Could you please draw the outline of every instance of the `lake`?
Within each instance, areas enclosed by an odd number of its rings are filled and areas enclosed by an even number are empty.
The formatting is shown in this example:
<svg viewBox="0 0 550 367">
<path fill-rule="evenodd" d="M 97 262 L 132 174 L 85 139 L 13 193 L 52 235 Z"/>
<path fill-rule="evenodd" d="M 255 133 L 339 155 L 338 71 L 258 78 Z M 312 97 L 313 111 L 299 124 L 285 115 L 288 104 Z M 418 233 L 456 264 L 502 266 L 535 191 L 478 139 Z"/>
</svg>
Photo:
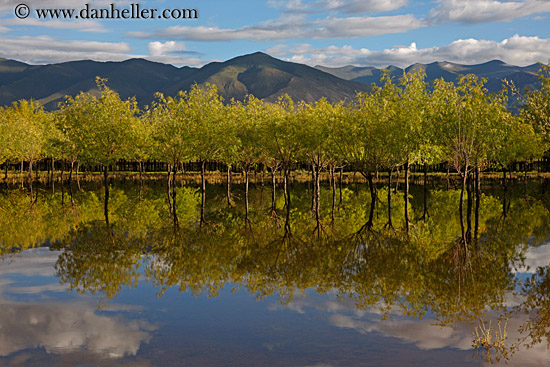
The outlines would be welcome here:
<svg viewBox="0 0 550 367">
<path fill-rule="evenodd" d="M 178 182 L 168 188 L 165 180 L 147 181 L 143 186 L 131 180 L 112 180 L 106 218 L 102 182 L 88 181 L 79 185 L 42 184 L 33 188 L 32 204 L 27 186 L 3 185 L 0 190 L 0 308 L 0 365 L 9 366 L 455 366 L 481 365 L 538 366 L 550 364 L 550 194 L 546 178 L 531 178 L 526 184 L 519 178 L 504 188 L 499 179 L 485 179 L 478 208 L 474 197 L 468 206 L 466 195 L 462 222 L 458 213 L 460 192 L 442 178 L 430 178 L 425 209 L 422 179 L 411 186 L 411 228 L 407 234 L 403 218 L 404 202 L 401 188 L 391 190 L 391 226 L 388 214 L 388 191 L 382 178 L 377 185 L 377 200 L 370 224 L 370 195 L 368 184 L 348 182 L 341 190 L 324 181 L 320 194 L 320 210 L 316 213 L 312 185 L 293 181 L 286 198 L 279 183 L 274 197 L 268 180 L 251 184 L 247 201 L 243 184 L 233 184 L 230 199 L 223 184 L 208 184 L 201 222 L 201 193 L 197 184 Z"/>
</svg>

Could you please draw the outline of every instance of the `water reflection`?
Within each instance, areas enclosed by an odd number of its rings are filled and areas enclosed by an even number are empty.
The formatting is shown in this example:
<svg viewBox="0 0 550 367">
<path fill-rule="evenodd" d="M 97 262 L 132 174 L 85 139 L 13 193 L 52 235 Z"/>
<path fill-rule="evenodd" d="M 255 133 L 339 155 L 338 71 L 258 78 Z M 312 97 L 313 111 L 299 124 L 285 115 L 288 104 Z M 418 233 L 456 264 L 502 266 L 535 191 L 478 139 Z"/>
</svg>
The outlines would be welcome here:
<svg viewBox="0 0 550 367">
<path fill-rule="evenodd" d="M 477 238 L 465 244 L 461 220 L 456 214 L 459 190 L 431 191 L 427 218 L 414 220 L 409 233 L 399 226 L 403 203 L 395 193 L 390 213 L 384 202 L 375 203 L 376 213 L 371 214 L 370 191 L 343 189 L 342 204 L 333 217 L 332 208 L 323 208 L 317 213 L 311 213 L 311 198 L 304 187 L 294 187 L 291 206 L 282 194 L 273 200 L 262 188 L 249 191 L 248 209 L 238 205 L 228 208 L 223 192 L 208 194 L 214 198 L 206 209 L 206 225 L 202 226 L 201 198 L 196 188 L 174 186 L 167 201 L 164 187 L 133 188 L 121 185 L 110 189 L 109 220 L 105 220 L 101 191 L 91 190 L 74 193 L 74 204 L 67 203 L 57 194 L 41 193 L 30 207 L 25 193 L 14 189 L 1 199 L 8 204 L 0 216 L 2 253 L 9 270 L 32 268 L 30 257 L 24 265 L 12 260 L 15 253 L 47 243 L 58 252 L 49 252 L 58 279 L 64 287 L 85 294 L 101 296 L 99 305 L 109 304 L 122 290 L 150 283 L 160 296 L 170 288 L 216 297 L 226 288 L 245 291 L 260 299 L 276 296 L 282 307 L 300 312 L 312 307 L 327 313 L 326 322 L 338 329 L 395 338 L 425 351 L 449 348 L 472 351 L 473 331 L 484 330 L 493 340 L 477 346 L 482 359 L 491 362 L 510 358 L 510 365 L 548 363 L 550 355 L 546 350 L 550 327 L 550 269 L 547 246 L 541 246 L 549 236 L 550 218 L 545 197 L 520 196 L 508 198 L 506 216 L 502 210 L 502 198 L 487 193 L 482 196 L 476 220 Z M 0 352 L 4 356 L 25 348 L 41 347 L 50 352 L 78 349 L 101 352 L 112 356 L 135 355 L 141 344 L 149 341 L 152 326 L 145 322 L 124 322 L 93 311 L 98 305 L 43 303 L 12 303 L 5 304 L 5 315 L 18 315 L 4 322 L 10 333 L 28 333 L 25 346 L 1 345 Z M 494 345 L 499 319 L 508 336 L 501 348 Z M 312 302 L 303 292 L 332 297 L 332 301 Z M 425 209 L 413 201 L 412 218 L 420 218 Z M 16 336 L 10 339 L 15 345 L 23 345 Z M 395 216 L 388 227 L 388 213 Z M 109 338 L 124 340 L 120 346 Z M 380 198 L 389 194 L 380 188 Z M 39 288 L 33 288 L 31 293 L 43 293 Z M 2 288 L 8 291 L 10 284 L 3 283 Z M 234 188 L 233 195 L 237 199 L 240 193 Z M 35 311 L 42 306 L 40 317 Z M 273 204 L 278 215 L 273 217 Z"/>
<path fill-rule="evenodd" d="M 40 248 L 21 253 L 11 259 L 9 264 L 3 262 L 0 266 L 0 309 L 0 323 L 2 330 L 0 337 L 0 356 L 4 357 L 22 351 L 38 348 L 54 354 L 68 354 L 78 352 L 95 354 L 99 356 L 115 358 L 136 354 L 142 343 L 147 343 L 151 338 L 151 333 L 156 327 L 145 320 L 128 320 L 119 313 L 129 309 L 114 304 L 109 313 L 97 313 L 95 303 L 81 299 L 57 301 L 52 296 L 52 292 L 65 292 L 66 288 L 57 283 L 47 283 L 36 286 L 26 285 L 30 277 L 48 279 L 59 254 L 44 248 Z"/>
</svg>

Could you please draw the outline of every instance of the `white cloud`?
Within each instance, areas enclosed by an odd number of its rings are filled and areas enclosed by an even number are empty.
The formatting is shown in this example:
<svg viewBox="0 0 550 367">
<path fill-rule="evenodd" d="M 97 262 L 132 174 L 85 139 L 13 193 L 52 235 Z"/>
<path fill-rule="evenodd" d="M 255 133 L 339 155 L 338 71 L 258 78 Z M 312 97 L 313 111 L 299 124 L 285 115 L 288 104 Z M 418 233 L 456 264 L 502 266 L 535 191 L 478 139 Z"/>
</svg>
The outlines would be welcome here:
<svg viewBox="0 0 550 367">
<path fill-rule="evenodd" d="M 116 304 L 110 307 L 110 314 L 97 314 L 95 305 L 74 301 L 29 303 L 8 301 L 3 294 L 0 300 L 0 324 L 2 331 L 0 335 L 0 356 L 4 357 L 16 352 L 31 348 L 44 348 L 47 353 L 57 353 L 86 352 L 113 358 L 136 354 L 142 343 L 148 342 L 151 338 L 150 332 L 157 327 L 147 322 L 138 320 L 126 320 L 120 316 L 112 314 L 135 309 L 136 307 Z M 67 287 L 59 284 L 25 285 L 3 276 L 14 274 L 29 276 L 38 276 L 48 280 L 55 275 L 54 265 L 60 253 L 59 251 L 51 251 L 47 248 L 39 248 L 26 251 L 0 262 L 0 293 L 18 294 L 17 298 L 27 294 L 40 295 L 42 300 L 48 297 L 43 293 L 64 291 Z"/>
<path fill-rule="evenodd" d="M 182 51 L 186 49 L 184 44 L 180 42 L 168 41 L 164 43 L 156 41 L 148 43 L 148 49 L 149 53 L 153 56 L 165 56 L 174 52 L 175 51 Z"/>
<path fill-rule="evenodd" d="M 469 351 L 473 350 L 473 333 L 475 326 L 479 324 L 479 319 L 459 321 L 442 325 L 436 320 L 427 318 L 423 319 L 407 318 L 402 315 L 402 310 L 397 306 L 387 307 L 382 304 L 377 303 L 367 310 L 357 310 L 355 306 L 349 299 L 327 300 L 312 299 L 312 297 L 301 297 L 291 302 L 287 307 L 275 306 L 271 310 L 290 309 L 305 315 L 309 307 L 327 312 L 328 323 L 336 327 L 346 329 L 352 329 L 362 334 L 377 333 L 384 337 L 397 338 L 403 343 L 413 344 L 416 348 L 427 351 L 448 348 Z M 550 355 L 545 338 L 539 343 L 535 343 L 531 348 L 526 348 L 521 344 L 519 349 L 515 350 L 511 358 L 505 365 L 512 367 L 539 366 L 547 365 L 550 361 Z M 502 322 L 501 326 L 507 331 L 507 338 L 505 344 L 509 351 L 520 339 L 527 343 L 532 340 L 521 332 L 530 315 L 523 313 L 518 314 L 512 313 L 510 318 Z M 483 318 L 486 327 L 490 321 L 493 328 L 493 336 L 498 327 L 498 314 L 489 311 Z M 509 308 L 521 303 L 520 299 L 511 299 L 512 303 L 506 303 Z M 377 314 L 382 315 L 379 309 L 385 309 L 384 316 L 391 315 L 391 318 L 372 317 Z M 514 297 L 510 292 L 507 297 Z M 349 314 L 353 311 L 353 316 Z"/>
<path fill-rule="evenodd" d="M 23 3 L 27 5 L 32 9 L 37 8 L 75 8 L 73 9 L 83 8 L 88 3 L 92 7 L 103 7 L 108 6 L 112 3 L 118 6 L 128 5 L 133 1 L 129 0 L 73 0 L 69 1 L 65 0 L 27 0 L 23 1 L 19 0 L 0 0 L 0 11 L 6 12 L 12 15 L 15 7 L 20 4 Z"/>
<path fill-rule="evenodd" d="M 45 247 L 28 250 L 10 257 L 5 257 L 0 263 L 0 276 L 8 274 L 19 274 L 29 276 L 54 276 L 55 272 L 54 265 L 59 255 L 59 251 L 51 251 Z"/>
<path fill-rule="evenodd" d="M 327 0 L 313 1 L 291 0 L 280 1 L 272 0 L 267 3 L 274 7 L 282 7 L 291 12 L 318 13 L 328 11 L 340 11 L 349 14 L 356 14 L 372 12 L 380 12 L 391 11 L 402 7 L 406 5 L 409 0 L 388 0 L 384 1 L 374 0 Z"/>
<path fill-rule="evenodd" d="M 119 61 L 134 57 L 128 54 L 131 50 L 129 44 L 125 42 L 111 43 L 107 42 L 85 41 L 67 41 L 48 36 L 40 36 L 36 37 L 24 36 L 16 38 L 8 38 L 0 37 L 0 54 L 4 57 L 34 64 L 54 63 L 75 60 L 89 59 L 100 61 Z"/>
<path fill-rule="evenodd" d="M 529 247 L 525 254 L 525 260 L 523 266 L 516 270 L 520 273 L 529 273 L 534 274 L 538 267 L 544 267 L 550 265 L 550 243 L 548 243 L 537 247 Z"/>
<path fill-rule="evenodd" d="M 34 37 L 24 36 L 15 38 L 0 37 L 0 55 L 5 58 L 21 61 L 32 64 L 45 64 L 79 60 L 112 61 L 121 61 L 133 58 L 143 58 L 153 61 L 172 64 L 179 66 L 186 65 L 201 65 L 205 63 L 196 53 L 189 51 L 183 51 L 185 45 L 175 42 L 150 42 L 149 49 L 151 56 L 139 54 L 132 54 L 130 45 L 126 42 L 111 43 L 107 42 L 85 41 L 78 40 L 72 41 L 63 40 L 48 36 L 42 36 Z M 177 56 L 178 52 L 183 52 L 184 56 Z"/>
<path fill-rule="evenodd" d="M 0 0 L 0 16 L 4 17 L 0 19 L 3 26 L 7 25 L 14 26 L 16 30 L 19 27 L 26 27 L 31 26 L 58 29 L 75 29 L 82 32 L 109 32 L 99 21 L 78 19 L 67 19 L 61 18 L 57 19 L 43 20 L 37 19 L 33 9 L 74 9 L 78 12 L 88 4 L 92 8 L 106 8 L 113 4 L 118 7 L 130 6 L 132 0 L 72 0 L 68 2 L 65 0 Z M 14 14 L 15 7 L 20 4 L 27 4 L 31 10 L 29 17 L 25 19 L 17 19 Z M 0 27 L 0 33 L 6 32 L 5 27 Z"/>
<path fill-rule="evenodd" d="M 475 64 L 497 59 L 513 65 L 524 66 L 539 62 L 547 63 L 550 58 L 550 39 L 515 35 L 500 42 L 491 40 L 461 39 L 441 47 L 419 48 L 414 42 L 407 46 L 397 46 L 379 51 L 372 50 L 365 48 L 353 48 L 352 46 L 315 48 L 308 44 L 301 44 L 294 47 L 279 45 L 270 48 L 265 51 L 275 56 L 284 58 L 289 61 L 297 62 L 312 65 L 321 65 L 334 67 L 348 65 L 384 67 L 390 65 L 405 67 L 415 63 L 429 63 L 437 61 L 446 61 L 467 64 Z"/>
<path fill-rule="evenodd" d="M 108 32 L 99 22 L 90 20 L 69 21 L 59 20 L 41 20 L 33 18 L 28 18 L 26 19 L 7 19 L 2 21 L 2 25 L 21 26 L 32 26 L 49 28 L 58 29 L 76 29 L 80 31 L 89 32 Z"/>
<path fill-rule="evenodd" d="M 335 314 L 329 317 L 329 322 L 335 327 L 353 329 L 361 333 L 378 332 L 387 337 L 395 337 L 406 343 L 413 343 L 417 348 L 425 350 L 441 349 L 450 347 L 462 350 L 471 350 L 473 341 L 472 332 L 475 326 L 469 323 L 459 322 L 452 326 L 442 326 L 435 324 L 433 320 L 423 320 L 365 321 L 339 314 Z M 550 358 L 550 352 L 543 341 L 528 349 L 522 347 L 514 353 L 506 365 L 511 367 L 522 366 L 539 366 L 548 365 Z M 511 348 L 512 344 L 516 343 L 522 336 L 518 330 L 527 321 L 528 315 L 519 315 L 501 324 L 503 328 L 506 323 L 507 338 L 506 343 L 507 348 Z M 485 318 L 486 326 L 490 320 L 493 328 L 499 328 L 496 314 L 491 314 Z"/>
<path fill-rule="evenodd" d="M 171 40 L 178 39 L 196 41 L 222 41 L 241 40 L 245 39 L 258 41 L 296 39 L 348 38 L 365 37 L 385 34 L 406 32 L 424 26 L 423 22 L 412 15 L 403 15 L 376 17 L 348 17 L 344 18 L 334 17 L 312 21 L 307 21 L 303 16 L 292 16 L 260 23 L 256 25 L 243 27 L 236 29 L 224 29 L 216 27 L 199 26 L 195 27 L 181 26 L 174 26 L 150 32 L 127 32 L 128 36 L 137 38 Z"/>
<path fill-rule="evenodd" d="M 544 0 L 506 1 L 488 0 L 439 0 L 439 5 L 430 11 L 430 17 L 432 21 L 441 22 L 448 21 L 468 23 L 477 23 L 501 21 L 506 21 L 527 16 L 533 14 L 550 12 L 550 1 Z"/>
<path fill-rule="evenodd" d="M 118 317 L 96 314 L 93 306 L 74 302 L 29 304 L 11 303 L 1 302 L 0 306 L 2 310 L 0 314 L 0 322 L 2 329 L 0 336 L 0 356 L 7 356 L 15 352 L 30 348 L 43 348 L 49 353 L 66 353 L 80 351 L 84 351 L 116 358 L 126 355 L 135 355 L 139 349 L 141 344 L 150 340 L 150 331 L 154 330 L 154 326 L 146 322 L 134 320 L 128 321 Z"/>
</svg>

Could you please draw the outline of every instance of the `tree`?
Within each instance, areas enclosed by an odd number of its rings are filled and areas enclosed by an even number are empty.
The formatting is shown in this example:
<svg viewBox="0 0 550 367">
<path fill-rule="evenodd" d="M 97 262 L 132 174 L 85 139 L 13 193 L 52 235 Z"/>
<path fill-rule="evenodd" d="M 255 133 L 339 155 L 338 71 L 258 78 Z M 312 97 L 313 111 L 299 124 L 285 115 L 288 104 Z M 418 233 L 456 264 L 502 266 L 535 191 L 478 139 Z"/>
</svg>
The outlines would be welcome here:
<svg viewBox="0 0 550 367">
<path fill-rule="evenodd" d="M 401 123 L 397 130 L 397 134 L 399 138 L 397 146 L 404 156 L 405 180 L 405 193 L 404 191 L 405 205 L 404 211 L 405 217 L 405 226 L 408 233 L 409 231 L 409 178 L 410 164 L 414 163 L 419 160 L 422 132 L 427 113 L 426 102 L 428 99 L 428 94 L 425 81 L 426 73 L 421 69 L 413 73 L 408 73 L 404 74 L 401 80 L 402 89 L 400 94 L 401 100 L 399 118 Z"/>
<path fill-rule="evenodd" d="M 360 172 L 368 181 L 371 197 L 369 218 L 364 227 L 368 229 L 372 228 L 377 198 L 377 192 L 374 182 L 374 175 L 380 168 L 382 164 L 381 147 L 385 144 L 384 137 L 377 133 L 377 125 L 384 122 L 377 118 L 379 111 L 377 107 L 376 98 L 375 94 L 358 93 L 355 102 L 349 105 L 348 123 L 340 123 L 337 129 L 339 136 L 342 141 L 341 152 L 345 159 L 354 170 Z"/>
<path fill-rule="evenodd" d="M 109 224 L 108 215 L 108 207 L 109 191 L 108 174 L 109 166 L 115 164 L 117 160 L 131 157 L 136 142 L 137 121 L 136 117 L 139 112 L 136 99 L 121 100 L 119 95 L 106 86 L 107 80 L 97 77 L 96 83 L 100 93 L 99 97 L 86 93 L 81 93 L 75 97 L 67 96 L 65 102 L 61 103 L 60 107 L 64 117 L 64 122 L 70 129 L 74 129 L 74 133 L 70 133 L 71 140 L 75 145 L 75 150 L 79 152 L 85 161 L 103 165 L 104 175 L 105 201 L 104 211 L 107 225 Z"/>
<path fill-rule="evenodd" d="M 7 162 L 9 158 L 9 153 L 11 149 L 11 144 L 12 140 L 9 139 L 10 133 L 10 126 L 9 122 L 5 108 L 0 107 L 0 164 Z"/>
<path fill-rule="evenodd" d="M 535 133 L 541 137 L 547 149 L 550 149 L 550 63 L 546 65 L 541 64 L 537 74 L 541 86 L 537 89 L 528 90 L 524 95 L 511 83 L 508 83 L 514 94 L 518 95 L 520 106 L 520 114 L 525 120 L 533 126 Z"/>
<path fill-rule="evenodd" d="M 462 238 L 464 245 L 471 241 L 471 215 L 473 204 L 472 190 L 470 186 L 472 173 L 485 165 L 506 142 L 505 136 L 511 116 L 506 107 L 506 99 L 503 94 L 489 95 L 484 85 L 485 80 L 472 75 L 461 77 L 457 85 L 440 80 L 436 81 L 433 93 L 432 104 L 432 118 L 438 127 L 437 141 L 450 165 L 460 174 L 462 180 L 459 204 L 459 215 L 461 220 Z M 466 227 L 464 221 L 464 215 L 463 204 L 465 191 L 468 190 L 468 205 L 466 215 Z M 479 191 L 478 179 L 476 185 Z"/>
<path fill-rule="evenodd" d="M 12 104 L 12 106 L 4 110 L 7 126 L 12 142 L 8 154 L 9 160 L 19 160 L 22 164 L 25 160 L 29 165 L 28 171 L 31 202 L 34 201 L 32 186 L 33 176 L 33 164 L 43 156 L 46 132 L 51 126 L 51 115 L 44 111 L 43 107 L 38 102 L 31 100 L 21 100 Z"/>
<path fill-rule="evenodd" d="M 231 113 L 232 127 L 226 130 L 227 143 L 225 151 L 233 155 L 239 163 L 243 171 L 245 179 L 245 221 L 249 223 L 249 174 L 251 169 L 260 162 L 262 156 L 263 150 L 262 146 L 263 142 L 262 128 L 268 111 L 265 107 L 263 102 L 252 96 L 248 96 L 243 103 L 237 102 L 233 102 L 230 107 Z"/>
<path fill-rule="evenodd" d="M 195 84 L 188 93 L 183 93 L 183 97 L 185 105 L 184 115 L 189 125 L 189 146 L 192 159 L 201 163 L 201 194 L 202 200 L 200 221 L 201 227 L 205 222 L 206 185 L 205 172 L 205 165 L 207 161 L 213 161 L 217 159 L 223 147 L 226 143 L 223 120 L 225 111 L 222 97 L 218 94 L 217 87 L 209 84 L 205 87 L 201 87 Z"/>
</svg>

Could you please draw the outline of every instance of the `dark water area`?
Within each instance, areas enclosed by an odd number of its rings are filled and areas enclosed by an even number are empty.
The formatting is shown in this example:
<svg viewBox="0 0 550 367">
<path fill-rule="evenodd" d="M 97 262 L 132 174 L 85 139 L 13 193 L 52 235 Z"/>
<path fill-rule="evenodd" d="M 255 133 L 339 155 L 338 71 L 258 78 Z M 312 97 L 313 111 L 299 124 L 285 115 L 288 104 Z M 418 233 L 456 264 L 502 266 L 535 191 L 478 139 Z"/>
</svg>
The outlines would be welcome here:
<svg viewBox="0 0 550 367">
<path fill-rule="evenodd" d="M 32 202 L 27 187 L 2 185 L 0 194 L 0 366 L 465 366 L 474 365 L 542 366 L 550 364 L 550 193 L 545 179 L 515 180 L 504 185 L 497 179 L 484 181 L 478 211 L 473 204 L 469 222 L 466 208 L 461 222 L 459 214 L 460 187 L 442 178 L 431 179 L 425 190 L 420 177 L 411 187 L 410 230 L 404 225 L 403 183 L 393 183 L 391 196 L 391 226 L 388 215 L 388 192 L 383 179 L 378 183 L 373 222 L 369 223 L 371 195 L 366 183 L 335 186 L 334 196 L 328 181 L 321 186 L 319 210 L 316 214 L 312 184 L 293 182 L 287 199 L 279 182 L 273 199 L 270 182 L 251 184 L 247 211 L 244 185 L 234 183 L 229 200 L 225 185 L 208 185 L 203 209 L 199 185 L 185 185 L 177 181 L 172 188 L 165 182 L 111 182 L 107 224 L 102 183 L 34 186 Z M 465 236 L 463 228 L 473 228 L 477 218 L 475 235 Z"/>
</svg>

